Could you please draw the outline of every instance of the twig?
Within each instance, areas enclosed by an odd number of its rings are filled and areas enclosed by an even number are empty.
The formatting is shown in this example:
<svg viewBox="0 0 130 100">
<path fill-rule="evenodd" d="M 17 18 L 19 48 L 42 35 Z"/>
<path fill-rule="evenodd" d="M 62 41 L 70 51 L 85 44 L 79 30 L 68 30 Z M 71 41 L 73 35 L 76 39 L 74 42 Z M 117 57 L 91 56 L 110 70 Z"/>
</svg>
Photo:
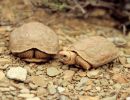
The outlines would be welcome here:
<svg viewBox="0 0 130 100">
<path fill-rule="evenodd" d="M 76 5 L 81 11 L 84 15 L 86 12 L 82 6 L 76 1 L 78 0 L 73 0 Z"/>
</svg>

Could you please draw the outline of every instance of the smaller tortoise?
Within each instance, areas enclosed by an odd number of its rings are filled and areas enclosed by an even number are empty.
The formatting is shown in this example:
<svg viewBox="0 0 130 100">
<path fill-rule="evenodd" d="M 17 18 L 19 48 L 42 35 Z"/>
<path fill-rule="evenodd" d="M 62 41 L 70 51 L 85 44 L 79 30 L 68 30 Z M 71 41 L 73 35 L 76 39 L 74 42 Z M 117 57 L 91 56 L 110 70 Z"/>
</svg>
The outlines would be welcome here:
<svg viewBox="0 0 130 100">
<path fill-rule="evenodd" d="M 39 22 L 30 22 L 25 24 L 24 24 L 18 28 L 15 29 L 10 35 L 9 47 L 13 55 L 14 55 L 21 58 L 22 59 L 28 62 L 45 62 L 49 60 L 49 59 L 54 57 L 58 52 L 58 37 L 53 30 L 50 29 L 50 28 Z"/>
<path fill-rule="evenodd" d="M 102 65 L 112 61 L 113 59 L 117 58 L 119 53 L 118 54 L 118 50 L 113 43 L 109 41 L 105 38 L 100 36 L 91 36 L 93 37 L 85 38 L 76 42 L 71 46 L 69 48 L 63 49 L 63 50 L 59 52 L 59 57 L 60 55 L 61 61 L 65 64 L 73 65 L 72 64 L 78 65 L 84 68 L 85 69 L 90 69 L 92 67 L 98 67 Z"/>
</svg>

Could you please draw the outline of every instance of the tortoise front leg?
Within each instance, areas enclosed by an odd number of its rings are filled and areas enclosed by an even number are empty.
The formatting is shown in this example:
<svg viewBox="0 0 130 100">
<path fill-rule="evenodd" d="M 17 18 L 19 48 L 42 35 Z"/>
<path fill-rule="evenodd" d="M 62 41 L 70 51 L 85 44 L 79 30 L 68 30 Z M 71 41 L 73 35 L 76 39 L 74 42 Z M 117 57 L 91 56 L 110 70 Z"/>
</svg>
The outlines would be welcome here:
<svg viewBox="0 0 130 100">
<path fill-rule="evenodd" d="M 84 68 L 84 69 L 88 69 L 87 70 L 91 68 L 91 65 L 89 63 L 79 56 L 76 56 L 76 64 Z"/>
</svg>

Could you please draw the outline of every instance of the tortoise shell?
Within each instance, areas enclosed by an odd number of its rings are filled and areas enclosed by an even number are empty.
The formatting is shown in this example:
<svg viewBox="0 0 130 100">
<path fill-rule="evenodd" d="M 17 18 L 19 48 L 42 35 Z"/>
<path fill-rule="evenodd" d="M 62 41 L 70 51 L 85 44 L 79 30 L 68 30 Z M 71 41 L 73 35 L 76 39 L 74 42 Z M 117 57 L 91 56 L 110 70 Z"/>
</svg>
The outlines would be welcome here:
<svg viewBox="0 0 130 100">
<path fill-rule="evenodd" d="M 77 53 L 77 54 L 90 64 L 94 67 L 98 67 L 99 66 L 107 63 L 118 57 L 118 50 L 113 43 L 109 41 L 105 38 L 100 36 L 94 36 L 92 37 L 81 39 L 73 44 L 70 48 L 72 52 L 73 51 Z"/>
<path fill-rule="evenodd" d="M 27 51 L 32 49 L 36 49 L 47 54 L 53 54 L 51 55 L 57 54 L 59 45 L 58 44 L 59 40 L 58 42 L 58 37 L 53 30 L 52 30 L 47 26 L 39 22 L 30 22 L 25 24 L 24 24 L 18 28 L 17 28 L 14 30 L 13 31 L 10 35 L 10 37 L 9 46 L 12 53 L 16 53 L 19 54 L 23 52 L 25 52 L 25 54 L 25 55 L 29 53 L 24 51 Z"/>
<path fill-rule="evenodd" d="M 51 58 L 56 54 L 57 54 L 59 45 L 58 44 L 58 37 L 53 30 L 52 30 L 47 26 L 39 22 L 29 22 L 31 23 L 27 23 L 18 28 L 17 28 L 10 34 L 10 38 L 9 45 L 11 51 L 14 55 L 19 57 L 28 62 L 45 62 Z"/>
</svg>

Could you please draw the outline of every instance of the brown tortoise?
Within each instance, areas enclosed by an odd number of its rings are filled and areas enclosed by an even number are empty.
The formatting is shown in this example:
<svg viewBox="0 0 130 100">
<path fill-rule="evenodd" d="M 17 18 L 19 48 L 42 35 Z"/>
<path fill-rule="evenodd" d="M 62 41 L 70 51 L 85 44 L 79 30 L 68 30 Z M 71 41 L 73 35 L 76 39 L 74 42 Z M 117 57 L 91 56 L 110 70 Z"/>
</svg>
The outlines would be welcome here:
<svg viewBox="0 0 130 100">
<path fill-rule="evenodd" d="M 58 44 L 58 37 L 53 30 L 52 30 L 47 26 L 39 22 L 30 22 L 25 24 L 24 24 L 18 28 L 15 29 L 10 35 L 9 47 L 13 55 L 17 56 L 24 60 L 28 62 L 45 62 L 47 61 L 55 55 L 57 54 L 59 45 Z"/>
<path fill-rule="evenodd" d="M 82 39 L 76 42 L 71 46 L 70 47 L 63 50 L 59 52 L 59 53 L 61 60 L 63 63 L 71 65 L 72 64 L 78 65 L 84 68 L 84 69 L 88 69 L 92 67 L 98 67 L 102 65 L 112 61 L 113 59 L 117 58 L 119 54 L 118 51 L 118 50 L 113 43 L 109 41 L 105 38 L 100 36 L 93 36 L 91 37 Z"/>
</svg>

